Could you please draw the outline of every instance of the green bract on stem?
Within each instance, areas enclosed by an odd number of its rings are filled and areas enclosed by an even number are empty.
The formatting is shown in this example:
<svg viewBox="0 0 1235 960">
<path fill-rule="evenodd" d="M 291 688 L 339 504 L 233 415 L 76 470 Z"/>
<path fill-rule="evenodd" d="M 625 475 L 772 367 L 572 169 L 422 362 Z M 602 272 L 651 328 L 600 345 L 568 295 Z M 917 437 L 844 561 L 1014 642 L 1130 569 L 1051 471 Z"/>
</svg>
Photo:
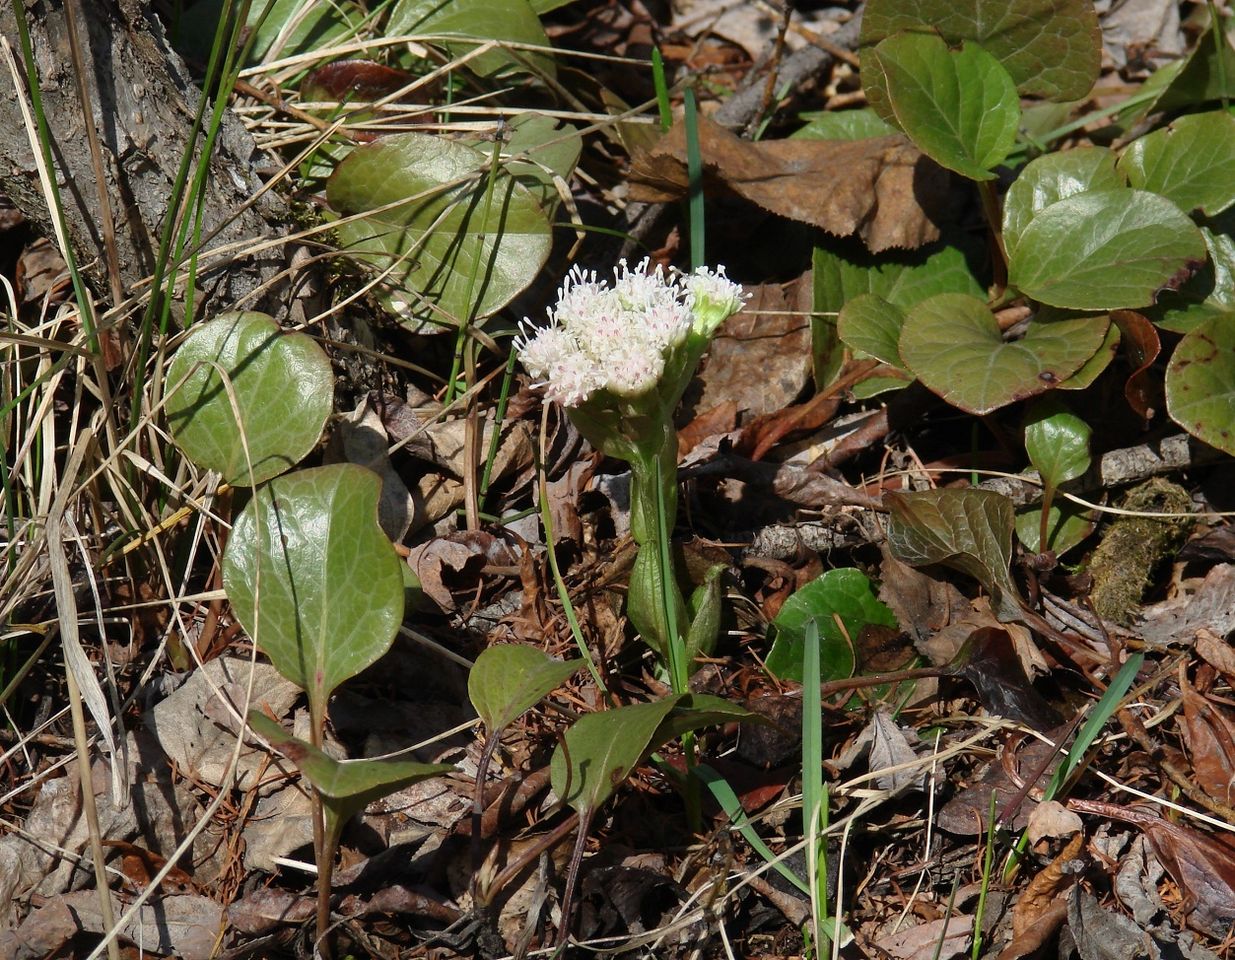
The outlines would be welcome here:
<svg viewBox="0 0 1235 960">
<path fill-rule="evenodd" d="M 632 271 L 623 261 L 615 270 L 612 284 L 599 281 L 596 274 L 575 268 L 567 277 L 546 326 L 530 332 L 519 345 L 522 362 L 551 398 L 564 404 L 573 423 L 597 450 L 631 465 L 630 507 L 631 533 L 639 548 L 628 593 L 628 615 L 635 628 L 672 668 L 675 689 L 684 685 L 689 666 L 681 661 L 684 651 L 674 641 L 689 636 L 691 616 L 670 566 L 662 562 L 676 515 L 676 473 L 678 442 L 672 415 L 714 333 L 727 318 L 742 308 L 742 288 L 725 277 L 723 270 L 701 269 L 689 275 L 668 275 L 659 267 L 652 271 L 646 260 Z"/>
</svg>

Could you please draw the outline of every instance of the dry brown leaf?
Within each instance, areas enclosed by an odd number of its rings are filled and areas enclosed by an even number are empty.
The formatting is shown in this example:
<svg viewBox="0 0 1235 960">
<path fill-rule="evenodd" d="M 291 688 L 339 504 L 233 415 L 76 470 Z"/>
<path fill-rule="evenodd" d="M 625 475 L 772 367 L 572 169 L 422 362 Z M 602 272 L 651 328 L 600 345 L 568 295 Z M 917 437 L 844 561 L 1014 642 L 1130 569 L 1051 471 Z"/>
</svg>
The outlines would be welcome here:
<svg viewBox="0 0 1235 960">
<path fill-rule="evenodd" d="M 1036 925 L 1057 899 L 1075 880 L 1077 875 L 1074 865 L 1084 842 L 1083 833 L 1076 832 L 1062 852 L 1031 880 L 1014 907 L 1012 921 L 1014 938 L 1020 938 L 1031 928 Z M 1056 803 L 1055 805 L 1076 820 L 1079 831 L 1079 817 Z M 1037 809 L 1043 809 L 1045 803 Z"/>
<path fill-rule="evenodd" d="M 960 915 L 928 922 L 880 938 L 874 943 L 883 953 L 898 960 L 950 960 L 967 954 L 972 933 L 974 920 L 972 916 Z"/>
<path fill-rule="evenodd" d="M 1178 721 L 1191 762 L 1195 781 L 1205 793 L 1221 804 L 1230 805 L 1235 794 L 1235 724 L 1228 712 L 1204 696 L 1185 678 L 1181 678 L 1183 714 Z"/>
<path fill-rule="evenodd" d="M 779 284 L 764 284 L 750 289 L 752 296 L 742 311 L 726 320 L 714 338 L 699 376 L 702 393 L 692 405 L 696 410 L 705 411 L 728 402 L 736 403 L 737 411 L 758 417 L 774 413 L 792 404 L 806 386 L 811 374 L 811 337 L 809 315 L 813 302 L 812 276 L 808 273 L 783 287 Z"/>
<path fill-rule="evenodd" d="M 1235 677 L 1235 651 L 1229 643 L 1206 628 L 1197 629 L 1195 648 L 1198 655 L 1209 664 L 1229 678 Z"/>
<path fill-rule="evenodd" d="M 1072 836 L 1082 830 L 1082 824 L 1078 815 L 1065 807 L 1059 801 L 1047 800 L 1037 805 L 1030 815 L 1027 830 L 1030 845 L 1034 845 L 1044 837 L 1060 838 Z"/>
<path fill-rule="evenodd" d="M 839 236 L 857 234 L 873 253 L 893 248 L 913 249 L 939 238 L 939 210 L 946 205 L 949 175 L 922 154 L 902 135 L 851 141 L 782 140 L 747 142 L 703 116 L 699 118 L 698 139 L 705 180 L 720 184 L 772 213 L 815 226 Z M 669 202 L 685 196 L 688 183 L 684 124 L 680 120 L 654 147 L 635 158 L 630 174 L 632 199 L 647 202 Z"/>
</svg>

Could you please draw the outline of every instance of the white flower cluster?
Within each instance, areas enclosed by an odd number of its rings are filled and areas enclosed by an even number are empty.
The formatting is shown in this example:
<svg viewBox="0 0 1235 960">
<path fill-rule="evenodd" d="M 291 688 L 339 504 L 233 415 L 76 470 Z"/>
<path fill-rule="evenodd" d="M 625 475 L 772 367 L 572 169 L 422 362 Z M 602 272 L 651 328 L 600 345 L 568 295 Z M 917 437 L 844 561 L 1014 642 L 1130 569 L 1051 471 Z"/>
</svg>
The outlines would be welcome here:
<svg viewBox="0 0 1235 960">
<path fill-rule="evenodd" d="M 549 326 L 526 330 L 517 343 L 523 365 L 553 399 L 571 407 L 581 403 L 602 388 L 618 396 L 637 396 L 652 388 L 662 375 L 668 354 L 683 342 L 692 328 L 709 335 L 724 318 L 742 307 L 741 287 L 725 278 L 723 268 L 716 272 L 702 269 L 689 276 L 667 276 L 660 266 L 650 272 L 647 258 L 631 271 L 624 260 L 615 268 L 613 284 L 600 281 L 595 272 L 572 267 L 560 290 L 556 307 L 549 310 Z M 713 324 L 710 317 L 724 308 L 728 311 Z M 706 319 L 698 308 L 708 305 Z M 708 329 L 700 329 L 700 319 Z"/>
</svg>

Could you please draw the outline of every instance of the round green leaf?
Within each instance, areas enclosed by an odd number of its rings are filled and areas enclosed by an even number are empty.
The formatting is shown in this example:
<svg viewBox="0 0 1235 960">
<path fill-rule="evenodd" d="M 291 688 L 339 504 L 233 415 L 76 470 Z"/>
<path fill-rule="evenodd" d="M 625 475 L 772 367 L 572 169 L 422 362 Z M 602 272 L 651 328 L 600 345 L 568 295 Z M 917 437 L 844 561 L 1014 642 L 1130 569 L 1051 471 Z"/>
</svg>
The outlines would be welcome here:
<svg viewBox="0 0 1235 960">
<path fill-rule="evenodd" d="M 1175 421 L 1200 440 L 1227 453 L 1235 454 L 1235 314 L 1225 314 L 1206 321 L 1184 336 L 1176 348 L 1167 369 L 1165 386 L 1168 412 Z"/>
<path fill-rule="evenodd" d="M 1074 309 L 1097 310 L 1140 307 L 1153 303 L 1158 290 L 1177 286 L 1206 261 L 1205 239 L 1191 220 L 1171 201 L 1157 194 L 1131 189 L 1110 189 L 1079 193 L 1053 204 L 1036 215 L 1023 232 L 1014 250 L 1009 251 L 1009 283 L 1039 302 Z"/>
<path fill-rule="evenodd" d="M 902 311 L 875 294 L 864 294 L 850 300 L 839 313 L 837 324 L 838 336 L 853 350 L 866 354 L 894 367 L 903 368 L 898 344 L 905 317 Z"/>
<path fill-rule="evenodd" d="M 814 619 L 818 625 L 820 678 L 825 681 L 850 677 L 857 664 L 851 643 L 866 625 L 898 626 L 896 618 L 890 609 L 875 597 L 869 578 L 857 568 L 840 568 L 828 571 L 804 586 L 787 599 L 774 621 L 777 635 L 765 661 L 769 672 L 782 679 L 802 681 L 807 622 Z M 837 615 L 843 624 L 844 630 L 835 622 Z"/>
<path fill-rule="evenodd" d="M 514 116 L 506 126 L 502 151 L 504 171 L 528 188 L 545 211 L 552 211 L 560 201 L 557 181 L 567 181 L 577 165 L 582 149 L 582 139 L 574 127 L 559 120 L 539 114 L 529 112 Z M 492 150 L 492 136 L 487 139 L 466 139 L 458 141 L 486 154 Z"/>
<path fill-rule="evenodd" d="M 333 376 L 328 357 L 309 336 L 299 333 L 284 334 L 268 315 L 248 312 L 226 314 L 194 328 L 177 352 L 167 374 L 168 390 L 185 381 L 168 399 L 165 410 L 174 440 L 196 465 L 220 472 L 227 483 L 242 486 L 259 483 L 290 469 L 315 447 L 332 408 Z"/>
<path fill-rule="evenodd" d="M 497 40 L 510 44 L 549 47 L 549 41 L 532 6 L 524 0 L 400 0 L 392 10 L 385 32 L 387 36 L 408 35 L 446 36 L 443 46 L 455 57 L 464 56 L 482 44 Z M 478 75 L 486 77 L 505 72 L 532 72 L 551 77 L 556 75 L 555 61 L 547 53 L 499 47 L 467 60 L 467 67 Z"/>
<path fill-rule="evenodd" d="M 376 473 L 352 464 L 336 464 L 287 474 L 258 489 L 234 524 L 222 562 L 223 584 L 237 618 L 282 675 L 306 690 L 312 708 L 322 710 L 330 694 L 341 683 L 372 664 L 387 651 L 402 620 L 404 589 L 401 562 L 376 520 L 381 482 Z"/>
<path fill-rule="evenodd" d="M 1087 389 L 1113 361 L 1119 349 L 1121 341 L 1121 332 L 1117 324 L 1111 322 L 1101 345 L 1092 357 L 1087 361 L 1073 374 L 1060 383 L 1056 389 L 1077 391 Z"/>
<path fill-rule="evenodd" d="M 1213 216 L 1235 204 L 1235 118 L 1224 110 L 1183 116 L 1169 125 L 1135 140 L 1120 157 L 1119 168 L 1126 175 L 1131 186 L 1160 194 L 1172 200 L 1184 211 L 1199 210 L 1207 216 Z"/>
<path fill-rule="evenodd" d="M 354 150 L 335 170 L 327 185 L 327 200 L 336 211 L 348 215 L 371 213 L 356 220 L 343 221 L 337 229 L 342 253 L 387 273 L 378 289 L 391 312 L 417 333 L 451 329 L 471 319 L 488 316 L 502 308 L 531 283 L 547 259 L 551 244 L 550 226 L 539 204 L 527 188 L 503 171 L 489 178 L 490 158 L 465 145 L 417 132 L 387 137 Z"/>
<path fill-rule="evenodd" d="M 1036 399 L 1029 409 L 1025 427 L 1025 447 L 1031 461 L 1046 484 L 1053 488 L 1084 474 L 1090 467 L 1090 440 L 1092 432 L 1090 426 L 1057 397 L 1048 396 Z"/>
<path fill-rule="evenodd" d="M 537 648 L 516 644 L 502 644 L 485 649 L 477 658 L 469 674 L 468 683 L 469 698 L 490 735 L 499 731 L 558 686 L 581 666 L 581 660 L 559 661 L 551 658 Z"/>
<path fill-rule="evenodd" d="M 939 164 L 976 181 L 994 178 L 993 168 L 1006 158 L 1014 143 L 1020 114 L 1019 99 L 1013 79 L 997 60 L 976 43 L 966 43 L 958 50 L 951 50 L 939 36 L 920 33 L 901 33 L 884 39 L 871 52 L 885 79 L 888 99 L 898 124 L 920 149 Z"/>
<path fill-rule="evenodd" d="M 869 107 L 849 110 L 827 111 L 800 115 L 808 123 L 790 135 L 789 139 L 808 139 L 838 141 L 852 141 L 897 134 L 897 129 L 884 121 Z"/>
<path fill-rule="evenodd" d="M 1030 162 L 1020 173 L 1009 189 L 1004 199 L 1003 222 L 1003 238 L 1006 249 L 1010 255 L 1019 242 L 1022 233 L 1032 219 L 1045 208 L 1070 196 L 1092 190 L 1117 189 L 1127 185 L 1116 169 L 1116 156 L 1103 147 L 1085 147 L 1043 155 Z"/>
<path fill-rule="evenodd" d="M 1210 260 L 1177 290 L 1164 292 L 1153 307 L 1147 309 L 1144 314 L 1161 328 L 1180 333 L 1187 333 L 1204 321 L 1212 317 L 1235 312 L 1235 236 L 1231 234 L 1232 225 L 1216 222 L 1211 226 L 1200 227 L 1206 243 Z M 1227 221 L 1232 219 L 1229 211 L 1220 220 Z"/>
<path fill-rule="evenodd" d="M 923 301 L 909 311 L 898 343 L 902 361 L 923 384 L 953 405 L 978 415 L 1049 390 L 1078 370 L 1101 347 L 1110 319 L 1106 317 L 1079 317 L 1050 321 L 1032 320 L 1023 339 L 1005 343 L 996 320 L 984 302 L 963 294 L 941 294 Z"/>
<path fill-rule="evenodd" d="M 860 49 L 863 59 L 862 79 L 869 103 L 886 120 L 893 120 L 878 71 L 867 70 L 866 52 L 886 38 L 903 31 L 936 32 L 950 45 L 973 40 L 999 60 L 1013 79 L 1022 95 L 1064 101 L 1085 97 L 1098 77 L 1101 55 L 1101 36 L 1092 0 L 922 0 L 867 0 L 861 26 Z"/>
</svg>

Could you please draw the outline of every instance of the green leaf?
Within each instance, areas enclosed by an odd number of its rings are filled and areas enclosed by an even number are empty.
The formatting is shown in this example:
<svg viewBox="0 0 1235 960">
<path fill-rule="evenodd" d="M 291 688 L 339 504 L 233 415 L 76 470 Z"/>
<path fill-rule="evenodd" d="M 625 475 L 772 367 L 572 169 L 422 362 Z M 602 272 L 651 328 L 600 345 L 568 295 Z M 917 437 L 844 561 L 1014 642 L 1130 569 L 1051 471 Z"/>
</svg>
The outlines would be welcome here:
<svg viewBox="0 0 1235 960">
<path fill-rule="evenodd" d="M 502 644 L 485 649 L 477 658 L 469 674 L 468 683 L 469 698 L 490 735 L 501 730 L 554 689 L 583 665 L 580 660 L 562 661 L 554 660 L 537 648 L 518 644 Z"/>
<path fill-rule="evenodd" d="M 426 134 L 408 133 L 387 137 L 354 150 L 336 169 L 327 186 L 327 200 L 336 211 L 346 215 L 373 213 L 337 227 L 342 252 L 383 272 L 393 267 L 379 288 L 390 311 L 415 332 L 430 332 L 494 314 L 531 283 L 547 259 L 551 244 L 550 225 L 533 195 L 508 174 L 498 171 L 489 195 L 489 158 L 466 146 Z"/>
<path fill-rule="evenodd" d="M 312 711 L 319 715 L 333 689 L 386 654 L 402 619 L 404 590 L 401 561 L 376 522 L 381 481 L 374 472 L 352 464 L 336 464 L 287 474 L 258 489 L 233 526 L 222 563 L 223 585 L 237 618 L 282 675 L 307 691 Z"/>
<path fill-rule="evenodd" d="M 1025 427 L 1025 447 L 1032 463 L 1047 484 L 1053 488 L 1081 476 L 1089 469 L 1091 427 L 1059 399 L 1053 395 L 1038 399 L 1030 406 Z"/>
<path fill-rule="evenodd" d="M 1078 317 L 1049 321 L 1033 320 L 1022 339 L 1005 343 L 995 317 L 981 300 L 962 294 L 941 294 L 918 304 L 908 312 L 898 344 L 902 360 L 923 384 L 953 405 L 972 413 L 982 414 L 1051 389 L 1081 368 L 1098 350 L 1109 326 L 1108 317 Z"/>
<path fill-rule="evenodd" d="M 199 467 L 218 471 L 226 482 L 239 487 L 262 482 L 291 468 L 316 446 L 332 407 L 334 379 L 329 359 L 313 339 L 302 333 L 284 334 L 268 315 L 247 312 L 226 314 L 194 328 L 175 355 L 166 378 L 169 391 L 184 379 L 183 387 L 169 396 L 166 406 L 169 427 L 179 448 Z"/>
<path fill-rule="evenodd" d="M 840 312 L 837 323 L 839 337 L 853 350 L 878 359 L 898 369 L 903 369 L 898 344 L 905 317 L 903 312 L 884 299 L 874 294 L 863 294 L 850 300 Z"/>
<path fill-rule="evenodd" d="M 1111 364 L 1118 352 L 1121 340 L 1121 331 L 1115 323 L 1110 323 L 1103 341 L 1094 355 L 1073 374 L 1057 385 L 1057 390 L 1083 390 L 1088 388 L 1107 367 Z"/>
<path fill-rule="evenodd" d="M 400 0 L 394 6 L 387 24 L 386 35 L 421 35 L 450 37 L 442 43 L 454 58 L 463 57 L 481 45 L 494 40 L 513 45 L 550 46 L 549 41 L 532 6 L 525 0 Z M 557 75 L 553 57 L 545 53 L 500 46 L 466 61 L 468 68 L 477 75 L 487 77 L 506 72 L 531 72 L 551 77 Z"/>
<path fill-rule="evenodd" d="M 1126 122 L 1138 119 L 1151 112 L 1167 112 L 1182 108 L 1193 109 L 1202 104 L 1235 97 L 1235 52 L 1226 36 L 1232 22 L 1227 17 L 1222 32 L 1221 48 L 1215 45 L 1212 30 L 1197 40 L 1193 50 L 1185 59 L 1162 67 L 1149 78 L 1142 92 L 1149 92 L 1150 88 L 1162 87 L 1162 93 Z"/>
<path fill-rule="evenodd" d="M 288 734 L 276 721 L 256 710 L 249 714 L 248 721 L 252 729 L 293 762 L 303 775 L 324 798 L 343 803 L 352 813 L 357 812 L 369 803 L 409 785 L 454 771 L 455 767 L 448 764 L 431 764 L 399 759 L 373 759 L 338 761 L 308 743 Z"/>
<path fill-rule="evenodd" d="M 267 6 L 266 0 L 255 0 L 250 6 L 245 26 L 253 31 L 252 44 L 245 64 L 249 66 L 327 49 L 348 38 L 356 36 L 364 21 L 364 11 L 350 0 L 334 0 L 326 4 L 317 0 L 275 0 L 264 20 L 262 15 Z M 215 30 L 222 13 L 224 0 L 199 0 L 184 11 L 176 26 L 176 49 L 205 61 L 209 53 Z"/>
<path fill-rule="evenodd" d="M 1014 513 L 1011 501 L 996 492 L 974 489 L 937 489 L 921 492 L 884 494 L 884 502 L 889 510 L 888 544 L 894 555 L 903 562 L 916 566 L 939 563 L 954 568 L 978 580 L 989 593 L 996 616 L 1004 622 L 1021 617 L 1018 592 L 1010 574 Z"/>
<path fill-rule="evenodd" d="M 1135 140 L 1120 157 L 1119 166 L 1132 187 L 1158 193 L 1170 199 L 1186 212 L 1199 210 L 1207 216 L 1215 216 L 1235 203 L 1235 117 L 1222 110 L 1180 117 L 1169 125 Z"/>
<path fill-rule="evenodd" d="M 973 40 L 998 59 L 1013 79 L 1021 95 L 1064 101 L 1078 99 L 1088 94 L 1098 76 L 1101 57 L 1101 36 L 1092 0 L 922 0 L 867 0 L 861 25 L 860 52 L 863 59 L 862 81 L 870 105 L 887 120 L 893 119 L 878 72 L 867 70 L 867 51 L 888 37 L 904 31 L 936 32 L 950 45 Z"/>
<path fill-rule="evenodd" d="M 887 96 L 898 124 L 922 151 L 943 166 L 974 180 L 993 179 L 993 169 L 1006 158 L 1015 141 L 1020 112 L 1019 100 L 1013 79 L 996 59 L 975 43 L 966 43 L 958 50 L 951 50 L 940 37 L 928 34 L 899 33 L 882 40 L 871 52 L 885 78 Z"/>
<path fill-rule="evenodd" d="M 1235 313 L 1210 318 L 1184 336 L 1176 348 L 1167 369 L 1165 386 L 1168 414 L 1191 434 L 1206 443 L 1227 453 L 1235 454 Z"/>
<path fill-rule="evenodd" d="M 807 623 L 813 619 L 817 622 L 819 634 L 820 679 L 824 681 L 846 678 L 852 675 L 857 663 L 852 644 L 866 625 L 874 624 L 897 628 L 897 621 L 891 610 L 877 599 L 867 576 L 856 568 L 841 568 L 828 571 L 804 586 L 787 599 L 773 622 L 777 635 L 766 659 L 767 670 L 780 679 L 803 680 L 803 663 Z M 835 621 L 840 618 L 843 628 Z"/>
<path fill-rule="evenodd" d="M 561 200 L 556 180 L 568 181 L 578 162 L 582 148 L 582 140 L 575 127 L 553 118 L 530 112 L 517 115 L 506 125 L 502 150 L 504 171 L 530 190 L 544 211 L 553 211 Z M 486 155 L 492 148 L 492 137 L 485 139 L 466 139 L 459 141 Z"/>
<path fill-rule="evenodd" d="M 1022 233 L 1036 215 L 1051 205 L 1070 196 L 1092 190 L 1114 189 L 1126 186 L 1126 182 L 1116 169 L 1116 156 L 1103 147 L 1085 147 L 1043 155 L 1027 164 L 1005 195 L 1002 228 L 1005 247 L 1010 256 L 1018 244 Z"/>
<path fill-rule="evenodd" d="M 875 111 L 869 108 L 819 112 L 803 116 L 808 122 L 791 135 L 789 139 L 803 139 L 852 141 L 897 134 L 897 129 L 883 120 Z"/>
<path fill-rule="evenodd" d="M 1096 527 L 1097 511 L 1089 510 L 1065 499 L 1051 505 L 1048 512 L 1047 546 L 1058 558 L 1085 540 Z M 1044 552 L 1039 544 L 1041 527 L 1041 505 L 1016 510 L 1015 528 L 1018 537 L 1026 549 L 1034 553 Z"/>
<path fill-rule="evenodd" d="M 1141 307 L 1152 303 L 1159 289 L 1182 283 L 1207 257 L 1203 235 L 1187 216 L 1171 201 L 1154 193 L 1130 189 L 1109 189 L 1079 193 L 1053 204 L 1036 215 L 1023 232 L 1015 249 L 1009 252 L 1009 283 L 1040 302 L 1067 308 L 1093 310 Z"/>
<path fill-rule="evenodd" d="M 1203 322 L 1215 316 L 1235 312 L 1235 238 L 1231 231 L 1235 229 L 1229 210 L 1222 218 L 1200 228 L 1206 242 L 1209 258 L 1205 265 L 1177 290 L 1167 290 L 1160 295 L 1156 304 L 1144 311 L 1145 315 L 1160 327 L 1177 333 L 1187 333 Z"/>
<path fill-rule="evenodd" d="M 565 751 L 560 744 L 551 758 L 551 784 L 558 797 L 581 813 L 596 810 L 650 751 L 690 730 L 717 723 L 750 718 L 750 713 L 732 703 L 707 695 L 676 694 L 657 701 L 626 706 L 581 716 L 565 734 Z"/>
</svg>

